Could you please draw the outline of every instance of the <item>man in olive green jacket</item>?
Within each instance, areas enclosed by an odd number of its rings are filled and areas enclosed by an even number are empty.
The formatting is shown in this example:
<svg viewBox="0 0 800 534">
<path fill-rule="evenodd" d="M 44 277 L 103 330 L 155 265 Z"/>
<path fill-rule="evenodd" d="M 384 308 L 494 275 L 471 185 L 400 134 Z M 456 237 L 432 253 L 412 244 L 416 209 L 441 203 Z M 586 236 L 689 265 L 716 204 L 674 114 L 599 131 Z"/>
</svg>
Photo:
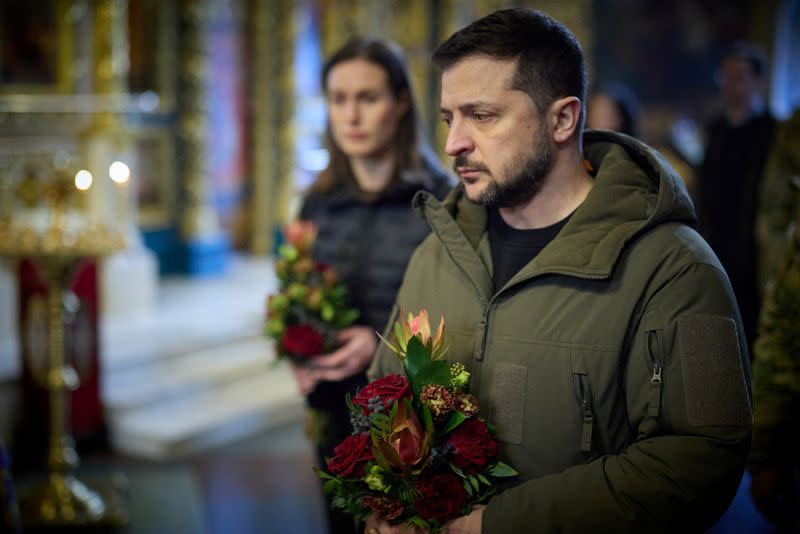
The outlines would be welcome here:
<svg viewBox="0 0 800 534">
<path fill-rule="evenodd" d="M 441 203 L 428 194 L 419 193 L 413 202 L 434 230 L 412 256 L 392 316 L 425 308 L 432 317 L 445 316 L 450 347 L 446 358 L 466 365 L 483 416 L 497 426 L 503 458 L 520 472 L 518 484 L 494 496 L 487 505 L 445 525 L 445 532 L 521 533 L 526 532 L 701 532 L 711 526 L 730 503 L 743 473 L 752 424 L 749 365 L 741 323 L 728 279 L 712 251 L 693 228 L 696 218 L 682 182 L 657 153 L 630 137 L 608 132 L 582 132 L 585 77 L 581 48 L 564 26 L 539 12 L 513 8 L 495 13 L 456 33 L 437 50 L 433 60 L 443 69 L 441 114 L 450 129 L 446 146 L 462 183 Z M 401 361 L 386 349 L 380 349 L 370 369 L 371 378 L 401 371 Z M 380 517 L 367 521 L 367 532 L 394 532 Z"/>
</svg>

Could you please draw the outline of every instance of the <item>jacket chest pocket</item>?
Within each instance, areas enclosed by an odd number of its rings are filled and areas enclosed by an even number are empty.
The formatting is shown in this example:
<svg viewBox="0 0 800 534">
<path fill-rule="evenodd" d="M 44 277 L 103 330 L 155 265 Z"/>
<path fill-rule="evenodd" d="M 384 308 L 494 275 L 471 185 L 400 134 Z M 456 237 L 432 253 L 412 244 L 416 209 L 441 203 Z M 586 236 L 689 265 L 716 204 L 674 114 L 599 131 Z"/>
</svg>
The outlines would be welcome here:
<svg viewBox="0 0 800 534">
<path fill-rule="evenodd" d="M 500 337 L 495 337 L 487 353 L 486 374 L 481 380 L 489 406 L 486 412 L 489 419 L 497 428 L 500 441 L 504 443 L 515 467 L 534 476 L 561 471 L 567 467 L 588 461 L 610 448 L 616 448 L 609 438 L 608 430 L 625 423 L 624 408 L 620 414 L 618 409 L 624 405 L 616 376 L 616 359 L 614 351 Z M 625 437 L 627 431 L 618 434 Z"/>
</svg>

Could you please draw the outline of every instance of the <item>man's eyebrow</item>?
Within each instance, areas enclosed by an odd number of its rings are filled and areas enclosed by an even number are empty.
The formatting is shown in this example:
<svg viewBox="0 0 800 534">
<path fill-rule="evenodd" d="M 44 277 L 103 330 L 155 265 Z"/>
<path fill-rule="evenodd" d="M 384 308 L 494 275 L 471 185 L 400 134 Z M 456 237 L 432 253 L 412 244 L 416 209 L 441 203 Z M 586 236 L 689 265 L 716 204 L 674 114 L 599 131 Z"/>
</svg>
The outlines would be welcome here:
<svg viewBox="0 0 800 534">
<path fill-rule="evenodd" d="M 477 101 L 467 102 L 462 104 L 458 106 L 458 110 L 462 112 L 463 114 L 467 114 L 479 108 L 496 108 L 496 105 L 486 101 L 478 100 Z M 452 112 L 449 108 L 441 107 L 439 112 L 442 114 L 451 114 Z"/>
</svg>

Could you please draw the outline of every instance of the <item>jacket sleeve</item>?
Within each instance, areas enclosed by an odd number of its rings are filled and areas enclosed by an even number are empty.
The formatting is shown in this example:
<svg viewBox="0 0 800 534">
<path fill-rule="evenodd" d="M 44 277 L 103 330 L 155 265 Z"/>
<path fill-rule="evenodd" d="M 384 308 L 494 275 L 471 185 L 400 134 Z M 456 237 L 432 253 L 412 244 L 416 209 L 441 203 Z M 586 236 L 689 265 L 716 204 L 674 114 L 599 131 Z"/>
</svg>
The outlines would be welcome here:
<svg viewBox="0 0 800 534">
<path fill-rule="evenodd" d="M 712 265 L 691 263 L 642 302 L 640 318 L 629 336 L 626 367 L 620 371 L 634 441 L 620 454 L 609 454 L 558 473 L 527 481 L 492 498 L 483 515 L 483 533 L 538 532 L 677 532 L 682 528 L 695 533 L 710 528 L 727 507 L 735 493 L 744 470 L 752 426 L 749 366 L 740 322 L 726 277 Z"/>
</svg>

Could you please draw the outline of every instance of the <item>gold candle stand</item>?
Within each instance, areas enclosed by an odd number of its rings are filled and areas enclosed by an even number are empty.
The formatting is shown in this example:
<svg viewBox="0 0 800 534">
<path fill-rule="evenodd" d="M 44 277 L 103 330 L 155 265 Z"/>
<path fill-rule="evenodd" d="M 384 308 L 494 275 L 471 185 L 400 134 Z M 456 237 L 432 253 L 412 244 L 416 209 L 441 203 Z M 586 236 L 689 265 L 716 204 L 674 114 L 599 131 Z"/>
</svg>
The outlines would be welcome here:
<svg viewBox="0 0 800 534">
<path fill-rule="evenodd" d="M 48 472 L 45 479 L 19 492 L 19 507 L 24 528 L 118 525 L 128 523 L 121 494 L 126 483 L 121 475 L 112 475 L 110 483 L 105 480 L 96 486 L 97 491 L 91 489 L 72 474 L 79 462 L 67 421 L 69 410 L 68 392 L 78 386 L 78 376 L 75 370 L 64 361 L 64 312 L 63 293 L 75 268 L 83 259 L 103 256 L 123 247 L 122 237 L 103 226 L 87 225 L 79 233 L 70 232 L 65 227 L 61 204 L 57 203 L 53 208 L 51 223 L 45 233 L 37 233 L 32 228 L 15 226 L 10 216 L 0 220 L 0 256 L 16 261 L 31 257 L 48 280 L 48 366 L 45 372 L 34 372 L 34 378 L 47 388 L 49 397 L 49 439 L 47 459 Z"/>
</svg>

